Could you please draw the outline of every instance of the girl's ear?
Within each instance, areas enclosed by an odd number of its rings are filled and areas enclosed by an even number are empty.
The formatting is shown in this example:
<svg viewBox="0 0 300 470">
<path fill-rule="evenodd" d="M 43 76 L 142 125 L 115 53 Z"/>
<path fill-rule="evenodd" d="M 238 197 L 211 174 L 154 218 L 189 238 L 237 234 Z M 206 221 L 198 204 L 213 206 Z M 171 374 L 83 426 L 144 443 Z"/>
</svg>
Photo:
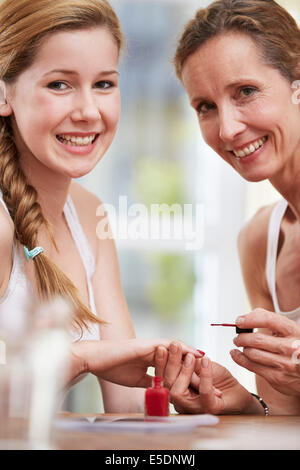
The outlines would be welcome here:
<svg viewBox="0 0 300 470">
<path fill-rule="evenodd" d="M 10 116 L 8 115 L 12 114 L 12 109 L 10 105 L 7 101 L 6 96 L 6 85 L 4 81 L 2 80 L 0 80 L 0 116 Z"/>
</svg>

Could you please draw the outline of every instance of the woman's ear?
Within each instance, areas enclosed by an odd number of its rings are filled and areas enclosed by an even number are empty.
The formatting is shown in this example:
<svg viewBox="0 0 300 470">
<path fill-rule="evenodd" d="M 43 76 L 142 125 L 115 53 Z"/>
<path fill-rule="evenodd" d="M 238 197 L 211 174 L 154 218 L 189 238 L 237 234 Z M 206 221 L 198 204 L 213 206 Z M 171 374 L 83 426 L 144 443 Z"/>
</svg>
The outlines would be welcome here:
<svg viewBox="0 0 300 470">
<path fill-rule="evenodd" d="M 2 80 L 0 80 L 0 116 L 10 116 L 8 115 L 12 114 L 12 109 L 10 105 L 7 101 L 6 94 L 6 85 L 4 81 Z"/>
</svg>

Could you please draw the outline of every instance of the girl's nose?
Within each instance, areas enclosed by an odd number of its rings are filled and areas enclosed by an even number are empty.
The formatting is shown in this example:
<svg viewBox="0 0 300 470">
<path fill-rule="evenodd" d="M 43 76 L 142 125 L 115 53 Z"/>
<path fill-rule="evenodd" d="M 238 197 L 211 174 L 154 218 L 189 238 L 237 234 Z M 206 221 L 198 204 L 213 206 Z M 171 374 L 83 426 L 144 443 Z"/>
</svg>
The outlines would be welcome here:
<svg viewBox="0 0 300 470">
<path fill-rule="evenodd" d="M 78 97 L 75 98 L 72 112 L 71 117 L 74 121 L 87 121 L 85 122 L 96 121 L 101 119 L 100 105 L 91 95 L 86 93 L 84 96 Z"/>
</svg>

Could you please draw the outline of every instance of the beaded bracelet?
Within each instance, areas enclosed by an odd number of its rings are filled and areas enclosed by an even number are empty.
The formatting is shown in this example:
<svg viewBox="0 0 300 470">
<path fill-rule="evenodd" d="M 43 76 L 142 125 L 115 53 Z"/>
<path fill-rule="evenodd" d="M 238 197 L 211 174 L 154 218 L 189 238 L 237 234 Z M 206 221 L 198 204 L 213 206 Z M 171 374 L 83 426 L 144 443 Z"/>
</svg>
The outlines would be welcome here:
<svg viewBox="0 0 300 470">
<path fill-rule="evenodd" d="M 253 393 L 250 394 L 255 397 L 260 403 L 262 406 L 263 407 L 265 416 L 268 416 L 269 414 L 269 409 L 267 405 L 263 400 L 262 398 L 257 395 Z"/>
</svg>

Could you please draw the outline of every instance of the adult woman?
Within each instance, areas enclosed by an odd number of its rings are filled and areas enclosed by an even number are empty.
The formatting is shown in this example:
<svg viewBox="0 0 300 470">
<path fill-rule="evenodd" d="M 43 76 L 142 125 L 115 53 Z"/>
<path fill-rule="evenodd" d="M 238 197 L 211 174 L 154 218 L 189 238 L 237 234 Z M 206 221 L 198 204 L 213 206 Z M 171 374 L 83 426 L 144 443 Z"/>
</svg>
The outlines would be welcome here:
<svg viewBox="0 0 300 470">
<path fill-rule="evenodd" d="M 247 181 L 259 181 L 268 179 L 284 198 L 278 205 L 262 208 L 239 234 L 239 250 L 243 274 L 251 305 L 255 311 L 239 321 L 247 327 L 266 329 L 258 333 L 238 335 L 235 345 L 244 347 L 243 353 L 234 350 L 231 355 L 237 363 L 257 373 L 258 392 L 264 399 L 273 413 L 300 413 L 300 372 L 298 359 L 300 332 L 300 277 L 299 243 L 300 229 L 300 135 L 299 131 L 300 111 L 298 100 L 295 101 L 295 81 L 299 79 L 300 53 L 300 31 L 294 19 L 273 0 L 220 0 L 197 12 L 194 18 L 186 26 L 176 51 L 175 62 L 176 71 L 187 92 L 192 106 L 196 111 L 204 140 Z M 205 411 L 222 412 L 256 410 L 252 398 L 234 382 L 233 386 L 237 395 L 244 394 L 239 407 L 227 402 L 204 406 Z M 216 377 L 222 373 L 228 381 L 231 377 L 222 370 L 215 370 L 215 381 L 211 380 L 213 371 L 209 360 L 205 360 L 203 372 L 205 395 L 212 383 L 222 389 Z M 177 379 L 175 368 L 167 370 L 173 387 Z"/>
<path fill-rule="evenodd" d="M 1 117 L 0 142 L 0 259 L 0 320 L 2 324 L 19 325 L 28 299 L 37 297 L 48 299 L 60 294 L 68 298 L 75 310 L 73 330 L 75 342 L 71 346 L 72 367 L 68 374 L 70 381 L 85 372 L 92 372 L 100 378 L 106 411 L 136 410 L 143 405 L 143 393 L 124 390 L 110 382 L 133 386 L 147 386 L 150 380 L 146 373 L 148 365 L 154 364 L 154 352 L 159 340 L 140 341 L 135 339 L 134 330 L 122 291 L 115 248 L 112 240 L 96 239 L 96 210 L 101 202 L 94 196 L 72 181 L 92 170 L 105 153 L 114 138 L 119 118 L 120 98 L 118 83 L 118 61 L 123 39 L 117 17 L 106 0 L 21 0 L 17 2 L 6 0 L 0 5 L 0 64 L 1 94 L 0 113 Z M 171 341 L 165 340 L 165 346 L 169 347 Z M 195 350 L 184 346 L 185 352 Z"/>
</svg>

